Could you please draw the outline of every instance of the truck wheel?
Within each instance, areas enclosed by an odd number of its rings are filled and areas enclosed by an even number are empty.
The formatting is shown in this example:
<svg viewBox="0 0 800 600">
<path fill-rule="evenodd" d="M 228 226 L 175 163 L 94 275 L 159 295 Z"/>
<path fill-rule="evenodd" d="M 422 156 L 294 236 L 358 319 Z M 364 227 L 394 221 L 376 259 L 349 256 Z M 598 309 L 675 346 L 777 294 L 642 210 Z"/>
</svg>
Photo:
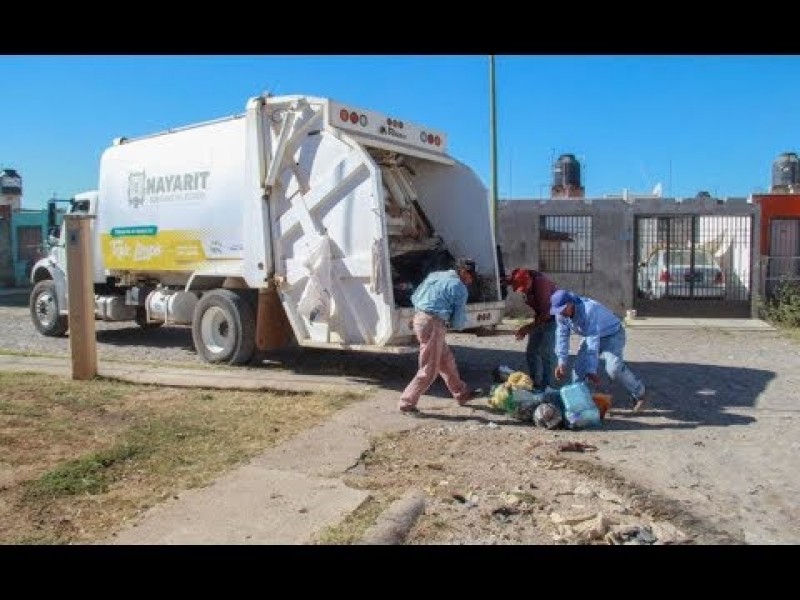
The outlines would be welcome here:
<svg viewBox="0 0 800 600">
<path fill-rule="evenodd" d="M 49 337 L 59 337 L 64 335 L 68 328 L 68 316 L 59 314 L 60 310 L 55 284 L 52 280 L 42 280 L 35 285 L 30 297 L 29 306 L 32 319 L 37 330 L 42 334 Z"/>
<path fill-rule="evenodd" d="M 202 295 L 195 308 L 192 324 L 192 336 L 197 353 L 205 361 L 211 363 L 226 363 L 238 365 L 248 362 L 252 356 L 255 348 L 255 320 L 253 310 L 248 302 L 231 290 L 225 289 L 216 289 Z"/>
<path fill-rule="evenodd" d="M 147 316 L 146 309 L 143 307 L 137 307 L 135 319 L 136 324 L 144 331 L 156 329 L 160 327 L 164 324 L 163 321 L 159 321 L 147 322 Z"/>
</svg>

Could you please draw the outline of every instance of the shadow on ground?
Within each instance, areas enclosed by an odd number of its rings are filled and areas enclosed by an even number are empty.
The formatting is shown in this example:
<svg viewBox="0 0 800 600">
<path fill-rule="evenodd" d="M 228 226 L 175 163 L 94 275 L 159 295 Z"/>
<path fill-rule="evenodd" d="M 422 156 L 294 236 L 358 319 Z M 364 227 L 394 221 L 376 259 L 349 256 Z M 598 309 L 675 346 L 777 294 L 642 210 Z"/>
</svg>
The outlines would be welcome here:
<svg viewBox="0 0 800 600">
<path fill-rule="evenodd" d="M 149 346 L 155 348 L 171 348 L 188 350 L 194 353 L 194 348 L 190 328 L 177 326 L 164 326 L 150 330 L 143 330 L 137 325 L 131 324 L 127 327 L 120 327 L 112 329 L 103 329 L 104 324 L 97 322 L 96 338 L 98 343 L 120 346 Z"/>
<path fill-rule="evenodd" d="M 604 379 L 599 391 L 614 394 L 614 418 L 609 420 L 604 428 L 611 430 L 713 427 L 748 424 L 754 421 L 754 416 L 733 413 L 738 409 L 752 409 L 776 375 L 773 371 L 748 368 L 664 362 L 628 361 L 629 366 L 648 386 L 651 403 L 643 413 L 634 414 L 629 411 L 630 405 L 623 388 Z M 398 396 L 417 371 L 417 353 L 401 354 L 354 352 L 335 349 L 293 348 L 259 355 L 250 363 L 249 368 L 273 369 L 307 375 L 343 376 L 358 382 L 397 392 Z M 457 339 L 451 344 L 463 379 L 472 387 L 491 388 L 493 371 L 497 365 L 506 365 L 516 370 L 526 370 L 524 352 L 518 350 L 460 344 Z M 120 346 L 144 345 L 159 348 L 173 348 L 195 358 L 190 327 L 164 327 L 146 332 L 136 326 L 105 328 L 105 324 L 98 324 L 97 339 L 99 343 Z M 427 395 L 444 400 L 453 401 L 441 379 L 437 379 Z M 10 302 L 9 295 L 0 298 L 0 302 Z M 22 298 L 23 293 L 10 298 Z"/>
<path fill-rule="evenodd" d="M 645 383 L 649 391 L 650 403 L 642 413 L 631 413 L 631 403 L 624 389 L 603 376 L 603 382 L 597 391 L 611 393 L 614 398 L 614 418 L 607 421 L 604 429 L 610 430 L 691 428 L 742 425 L 754 422 L 756 417 L 728 412 L 730 410 L 755 408 L 759 397 L 776 375 L 773 371 L 740 367 L 736 368 L 711 365 L 628 361 L 628 365 Z M 266 365 L 273 364 L 300 374 L 317 375 L 339 375 L 400 393 L 417 371 L 417 355 L 373 355 L 335 350 L 303 349 L 271 355 Z M 524 353 L 516 351 L 452 345 L 463 379 L 472 387 L 481 387 L 488 390 L 493 383 L 491 373 L 496 366 L 502 364 L 524 371 Z M 435 398 L 453 400 L 440 377 L 426 394 Z M 421 406 L 426 418 L 451 418 Z"/>
</svg>

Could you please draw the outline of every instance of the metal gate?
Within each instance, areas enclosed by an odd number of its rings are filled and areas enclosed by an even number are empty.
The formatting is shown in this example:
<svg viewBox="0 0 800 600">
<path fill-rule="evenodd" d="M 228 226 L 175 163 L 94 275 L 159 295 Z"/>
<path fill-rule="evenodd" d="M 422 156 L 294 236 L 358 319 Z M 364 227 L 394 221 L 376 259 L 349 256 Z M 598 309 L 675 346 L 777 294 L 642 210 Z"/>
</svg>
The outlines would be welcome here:
<svg viewBox="0 0 800 600">
<path fill-rule="evenodd" d="M 753 216 L 701 215 L 636 216 L 635 273 L 635 307 L 641 316 L 705 317 L 749 318 L 751 314 L 753 243 Z"/>
</svg>

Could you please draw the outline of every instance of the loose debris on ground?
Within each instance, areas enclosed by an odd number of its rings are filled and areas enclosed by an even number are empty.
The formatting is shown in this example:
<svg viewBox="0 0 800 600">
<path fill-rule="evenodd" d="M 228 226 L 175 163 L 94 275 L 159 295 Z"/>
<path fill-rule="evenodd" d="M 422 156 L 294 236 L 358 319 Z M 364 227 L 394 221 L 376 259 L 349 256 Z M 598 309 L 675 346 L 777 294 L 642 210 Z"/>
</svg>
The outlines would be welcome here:
<svg viewBox="0 0 800 600">
<path fill-rule="evenodd" d="M 586 544 L 641 545 L 686 544 L 734 544 L 742 542 L 708 528 L 677 504 L 626 482 L 601 464 L 602 432 L 590 433 L 593 444 L 581 439 L 583 432 L 547 430 L 502 419 L 451 424 L 431 423 L 377 439 L 359 467 L 348 478 L 348 484 L 372 491 L 374 501 L 386 506 L 409 489 L 418 488 L 426 492 L 426 509 L 406 538 L 406 544 Z"/>
</svg>

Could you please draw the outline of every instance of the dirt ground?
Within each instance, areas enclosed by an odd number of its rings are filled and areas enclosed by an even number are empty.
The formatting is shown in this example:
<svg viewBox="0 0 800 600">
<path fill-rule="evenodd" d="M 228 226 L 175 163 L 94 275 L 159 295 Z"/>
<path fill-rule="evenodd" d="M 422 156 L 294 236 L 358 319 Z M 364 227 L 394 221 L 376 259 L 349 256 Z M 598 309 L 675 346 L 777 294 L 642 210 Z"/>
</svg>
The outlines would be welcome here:
<svg viewBox="0 0 800 600">
<path fill-rule="evenodd" d="M 463 424 L 443 423 L 447 409 L 432 408 L 415 419 L 423 423 L 406 431 L 377 439 L 372 451 L 347 480 L 353 486 L 371 489 L 378 498 L 395 497 L 412 488 L 426 493 L 426 509 L 406 539 L 408 544 L 624 544 L 744 544 L 742 537 L 716 529 L 679 502 L 623 478 L 601 459 L 609 441 L 591 438 L 577 432 L 544 430 L 498 414 L 480 402 L 472 410 L 491 419 L 487 424 L 467 417 Z"/>
<path fill-rule="evenodd" d="M 606 383 L 602 391 L 613 392 L 615 405 L 601 429 L 589 431 L 548 431 L 492 411 L 485 399 L 475 400 L 470 408 L 457 408 L 439 381 L 421 403 L 422 415 L 409 418 L 409 429 L 380 439 L 352 476 L 353 484 L 373 489 L 378 496 L 418 487 L 429 497 L 426 510 L 409 536 L 409 544 L 790 544 L 800 543 L 799 459 L 798 398 L 800 354 L 795 343 L 777 334 L 699 329 L 655 331 L 629 331 L 628 363 L 648 384 L 653 402 L 643 413 L 633 414 L 622 390 Z M 450 339 L 466 380 L 486 387 L 491 367 L 501 364 L 522 368 L 521 344 L 509 334 L 483 338 L 454 334 Z"/>
</svg>

